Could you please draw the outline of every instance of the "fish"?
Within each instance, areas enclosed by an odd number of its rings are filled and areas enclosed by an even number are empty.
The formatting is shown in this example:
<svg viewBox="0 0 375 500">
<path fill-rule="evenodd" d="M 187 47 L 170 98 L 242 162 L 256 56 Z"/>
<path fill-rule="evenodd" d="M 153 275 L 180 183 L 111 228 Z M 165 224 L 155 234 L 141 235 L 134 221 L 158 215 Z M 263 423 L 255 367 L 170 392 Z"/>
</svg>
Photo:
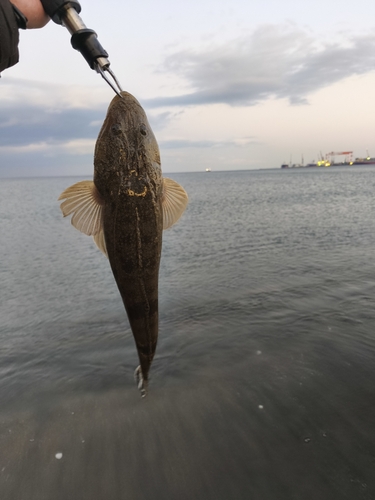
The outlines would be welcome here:
<svg viewBox="0 0 375 500">
<path fill-rule="evenodd" d="M 71 222 L 76 229 L 93 238 L 97 246 L 108 259 L 127 314 L 137 349 L 139 364 L 135 371 L 135 378 L 142 397 L 146 396 L 150 369 L 155 354 L 158 337 L 158 292 L 159 270 L 162 247 L 162 233 L 178 221 L 187 206 L 188 194 L 177 182 L 162 175 L 159 147 L 144 110 L 134 96 L 122 90 L 121 96 L 115 96 L 110 103 L 95 145 L 93 179 L 78 182 L 63 191 L 57 200 L 64 200 L 60 206 L 63 216 L 72 215 Z"/>
</svg>

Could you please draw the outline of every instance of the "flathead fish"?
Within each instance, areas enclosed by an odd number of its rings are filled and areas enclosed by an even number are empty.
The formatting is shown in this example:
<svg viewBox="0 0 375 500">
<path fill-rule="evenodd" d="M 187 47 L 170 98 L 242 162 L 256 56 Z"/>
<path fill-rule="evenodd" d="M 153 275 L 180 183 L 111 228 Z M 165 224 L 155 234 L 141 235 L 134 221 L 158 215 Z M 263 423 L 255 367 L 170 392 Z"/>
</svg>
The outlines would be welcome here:
<svg viewBox="0 0 375 500">
<path fill-rule="evenodd" d="M 122 98 L 116 95 L 110 104 L 95 146 L 93 181 L 81 181 L 66 189 L 60 196 L 63 216 L 73 214 L 71 221 L 74 227 L 93 238 L 98 247 L 108 258 L 126 310 L 137 348 L 140 366 L 136 370 L 138 386 L 143 397 L 146 393 L 149 371 L 155 352 L 158 335 L 158 281 L 162 242 L 162 231 L 173 225 L 185 210 L 188 200 L 186 192 L 178 183 L 162 176 L 159 148 L 144 111 L 138 101 L 130 93 L 122 92 Z"/>
</svg>

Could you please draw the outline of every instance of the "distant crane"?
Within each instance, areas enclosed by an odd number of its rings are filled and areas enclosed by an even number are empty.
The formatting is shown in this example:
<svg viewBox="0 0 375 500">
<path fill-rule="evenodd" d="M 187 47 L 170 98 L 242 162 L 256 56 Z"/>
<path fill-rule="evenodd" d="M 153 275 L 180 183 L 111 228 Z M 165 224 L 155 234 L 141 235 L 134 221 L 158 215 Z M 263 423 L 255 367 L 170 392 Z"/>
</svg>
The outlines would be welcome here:
<svg viewBox="0 0 375 500">
<path fill-rule="evenodd" d="M 345 155 L 346 156 L 345 161 L 347 163 L 351 163 L 353 160 L 353 151 L 346 151 L 342 152 L 331 152 L 326 154 L 326 160 L 331 164 L 335 163 L 335 156 Z"/>
</svg>

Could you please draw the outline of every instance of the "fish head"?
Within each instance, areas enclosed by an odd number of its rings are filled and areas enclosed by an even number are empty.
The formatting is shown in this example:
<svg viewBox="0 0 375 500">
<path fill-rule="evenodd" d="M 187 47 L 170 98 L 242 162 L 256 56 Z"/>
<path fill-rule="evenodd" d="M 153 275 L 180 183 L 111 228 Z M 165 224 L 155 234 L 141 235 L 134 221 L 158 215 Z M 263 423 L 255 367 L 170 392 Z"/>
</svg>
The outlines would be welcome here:
<svg viewBox="0 0 375 500">
<path fill-rule="evenodd" d="M 105 197 L 105 191 L 113 189 L 121 182 L 129 188 L 129 178 L 132 177 L 134 182 L 136 177 L 141 183 L 143 179 L 150 179 L 161 183 L 161 169 L 159 148 L 145 112 L 135 97 L 129 93 L 122 91 L 121 96 L 115 96 L 109 106 L 106 117 L 96 143 L 94 161 L 95 168 L 94 179 L 96 186 Z"/>
</svg>

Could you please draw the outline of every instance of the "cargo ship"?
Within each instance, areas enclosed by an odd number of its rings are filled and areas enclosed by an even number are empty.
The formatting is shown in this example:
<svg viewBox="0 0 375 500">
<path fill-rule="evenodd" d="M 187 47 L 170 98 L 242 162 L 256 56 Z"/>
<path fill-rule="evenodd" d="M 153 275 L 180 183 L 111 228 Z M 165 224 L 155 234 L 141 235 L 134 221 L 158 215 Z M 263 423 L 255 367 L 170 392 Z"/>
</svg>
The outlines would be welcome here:
<svg viewBox="0 0 375 500">
<path fill-rule="evenodd" d="M 364 165 L 368 164 L 375 165 L 375 157 L 368 157 L 364 158 L 356 158 L 353 162 L 354 165 Z"/>
</svg>

